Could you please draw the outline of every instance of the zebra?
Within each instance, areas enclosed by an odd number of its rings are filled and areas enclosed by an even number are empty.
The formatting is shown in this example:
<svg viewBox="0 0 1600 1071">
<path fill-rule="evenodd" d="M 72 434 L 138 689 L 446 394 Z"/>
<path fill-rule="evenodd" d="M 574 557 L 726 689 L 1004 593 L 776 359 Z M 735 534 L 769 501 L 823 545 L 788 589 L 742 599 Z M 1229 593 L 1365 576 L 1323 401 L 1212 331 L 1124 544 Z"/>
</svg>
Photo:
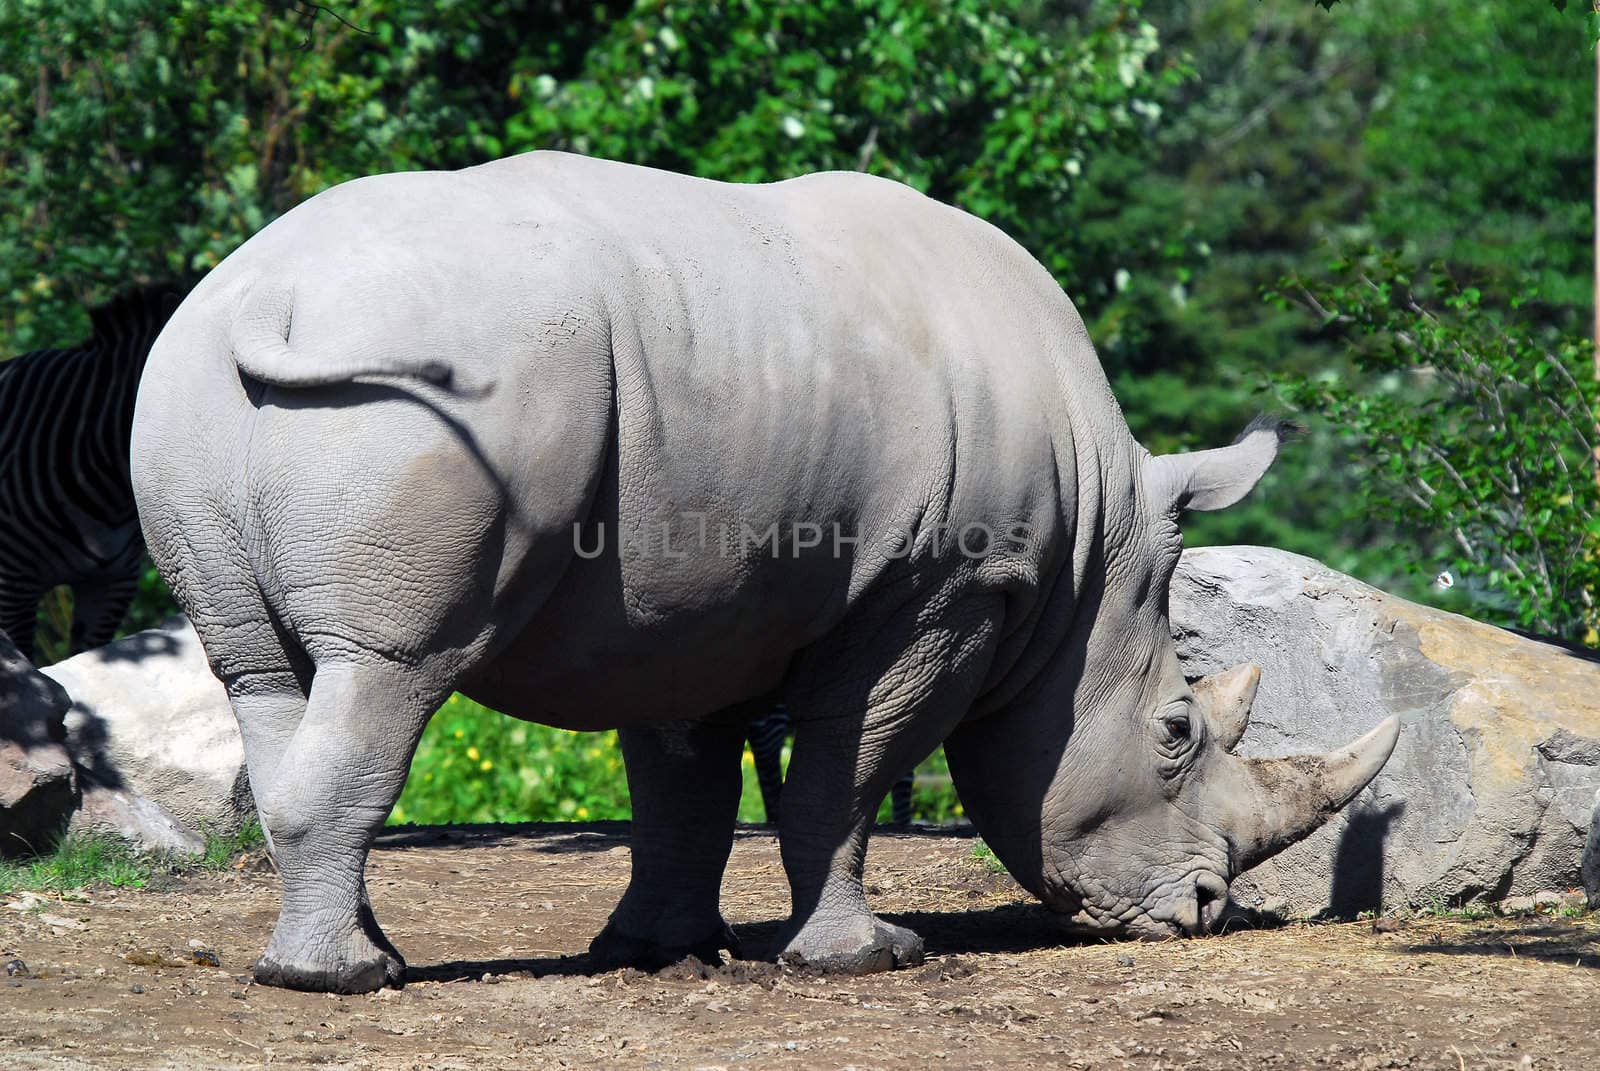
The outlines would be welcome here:
<svg viewBox="0 0 1600 1071">
<path fill-rule="evenodd" d="M 26 657 L 33 661 L 38 604 L 45 594 L 58 585 L 71 586 L 75 597 L 69 649 L 75 653 L 112 640 L 135 594 L 144 551 L 129 475 L 129 445 L 136 391 L 149 351 L 177 304 L 179 296 L 167 287 L 144 287 L 91 310 L 92 338 L 76 347 L 33 351 L 0 363 L 0 628 Z"/>
<path fill-rule="evenodd" d="M 786 709 L 780 705 L 753 719 L 746 733 L 768 822 L 776 823 L 779 819 L 783 778 L 781 753 L 791 728 L 791 719 Z M 892 823 L 897 826 L 909 825 L 912 818 L 912 800 L 913 774 L 909 772 L 895 782 L 891 790 Z"/>
</svg>

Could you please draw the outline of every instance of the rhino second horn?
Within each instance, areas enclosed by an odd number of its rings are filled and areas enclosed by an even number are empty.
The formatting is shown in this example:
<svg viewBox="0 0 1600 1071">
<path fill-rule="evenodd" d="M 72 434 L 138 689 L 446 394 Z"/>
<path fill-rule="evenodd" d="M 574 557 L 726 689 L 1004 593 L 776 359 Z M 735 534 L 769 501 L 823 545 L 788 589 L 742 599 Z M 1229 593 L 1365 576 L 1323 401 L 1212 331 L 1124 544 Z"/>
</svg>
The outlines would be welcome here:
<svg viewBox="0 0 1600 1071">
<path fill-rule="evenodd" d="M 1248 726 L 1251 707 L 1259 684 L 1261 672 L 1256 665 L 1245 663 L 1222 672 L 1197 679 L 1191 686 L 1196 702 L 1205 714 L 1218 742 L 1225 750 L 1232 751 L 1242 738 Z"/>
<path fill-rule="evenodd" d="M 1399 721 L 1392 716 L 1355 742 L 1325 755 L 1242 760 L 1259 806 L 1242 816 L 1236 840 L 1237 866 L 1241 871 L 1306 837 L 1355 796 L 1377 775 L 1391 754 L 1398 740 Z"/>
</svg>

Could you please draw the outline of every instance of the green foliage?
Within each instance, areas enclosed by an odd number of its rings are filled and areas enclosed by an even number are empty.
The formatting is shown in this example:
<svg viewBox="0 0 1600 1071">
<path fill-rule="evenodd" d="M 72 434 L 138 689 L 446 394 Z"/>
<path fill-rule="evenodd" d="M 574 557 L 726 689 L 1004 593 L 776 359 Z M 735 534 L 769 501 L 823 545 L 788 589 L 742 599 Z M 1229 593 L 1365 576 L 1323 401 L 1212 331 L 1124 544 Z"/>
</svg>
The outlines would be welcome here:
<svg viewBox="0 0 1600 1071">
<path fill-rule="evenodd" d="M 507 149 L 555 147 L 733 181 L 772 181 L 820 169 L 862 170 L 887 176 L 966 208 L 1004 228 L 1033 252 L 1075 292 L 1111 286 L 1104 253 L 1078 239 L 1092 160 L 1113 146 L 1133 146 L 1151 130 L 1179 66 L 1152 64 L 1159 38 L 1134 3 L 1089 2 L 1083 15 L 1045 33 L 1026 17 L 1029 5 L 959 0 L 930 4 L 883 0 L 826 0 L 816 3 L 664 4 L 642 0 L 624 13 L 596 15 L 604 30 L 572 74 L 564 78 L 549 59 L 530 55 L 513 74 L 509 91 L 523 106 L 507 121 Z"/>
<path fill-rule="evenodd" d="M 1505 311 L 1505 297 L 1534 287 L 1541 296 L 1514 315 L 1531 329 L 1587 330 L 1594 63 L 1574 20 L 1539 4 L 1481 4 L 1463 0 L 1417 0 L 1340 4 L 1330 15 L 1311 4 L 1272 4 L 1249 0 L 1147 0 L 1144 9 L 1167 47 L 1183 52 L 1196 73 L 1170 104 L 1151 145 L 1123 160 L 1101 158 L 1127 176 L 1114 229 L 1133 245 L 1152 235 L 1186 234 L 1189 277 L 1179 292 L 1134 270 L 1125 292 L 1138 295 L 1131 309 L 1085 301 L 1085 313 L 1135 433 L 1156 452 L 1224 443 L 1257 411 L 1275 404 L 1265 387 L 1272 377 L 1349 371 L 1339 337 L 1311 329 L 1298 310 L 1261 304 L 1260 293 L 1285 275 L 1315 275 L 1334 250 L 1369 245 L 1397 250 L 1412 262 L 1437 260 Z M 1298 551 L 1412 598 L 1435 599 L 1425 580 L 1447 565 L 1449 533 L 1402 528 L 1370 508 L 1361 467 L 1343 462 L 1338 429 L 1318 419 L 1307 438 L 1286 451 L 1257 492 L 1233 510 L 1185 518 L 1188 543 L 1258 542 Z"/>
<path fill-rule="evenodd" d="M 202 856 L 192 864 L 195 868 L 205 870 L 222 870 L 230 866 L 241 857 L 263 849 L 265 845 L 265 838 L 260 823 L 252 818 L 236 833 L 230 836 L 211 834 L 206 839 L 206 845 Z"/>
<path fill-rule="evenodd" d="M 61 893 L 96 886 L 142 888 L 157 876 L 226 869 L 242 856 L 261 850 L 264 840 L 260 826 L 253 820 L 233 836 L 208 836 L 203 854 L 195 858 L 136 851 L 120 838 L 104 834 L 70 834 L 46 852 L 20 859 L 0 858 L 0 895 L 21 891 Z"/>
<path fill-rule="evenodd" d="M 1359 375 L 1352 377 L 1330 370 L 1313 377 L 1282 377 L 1281 388 L 1294 405 L 1324 415 L 1362 446 L 1355 455 L 1367 476 L 1365 504 L 1408 529 L 1449 535 L 1454 573 L 1498 599 L 1504 616 L 1524 628 L 1595 643 L 1593 593 L 1600 590 L 1600 560 L 1592 551 L 1600 529 L 1600 485 L 1596 482 L 1597 409 L 1600 399 L 1591 342 L 1529 331 L 1510 316 L 1487 307 L 1478 288 L 1461 285 L 1442 269 L 1418 280 L 1391 257 L 1339 260 L 1328 281 L 1287 280 L 1285 294 L 1314 310 L 1326 333 L 1343 342 Z"/>
<path fill-rule="evenodd" d="M 493 154 L 493 106 L 499 86 L 479 80 L 507 61 L 499 22 L 516 22 L 525 6 L 504 1 L 478 6 L 455 0 L 358 0 L 338 7 L 343 21 L 264 0 L 215 5 L 201 0 L 9 0 L 0 7 L 0 244 L 0 332 L 15 352 L 74 341 L 87 333 L 81 303 L 100 300 L 136 282 L 195 279 L 276 215 L 330 184 L 373 172 L 466 164 Z M 549 25 L 549 15 L 524 23 L 534 32 Z M 489 70 L 462 75 L 481 61 Z"/>
<path fill-rule="evenodd" d="M 396 823 L 507 822 L 543 819 L 626 819 L 629 814 L 627 789 L 615 732 L 579 733 L 520 721 L 497 714 L 457 694 L 447 701 L 429 724 L 414 759 L 407 784 L 389 820 Z"/>
<path fill-rule="evenodd" d="M 982 839 L 976 839 L 968 854 L 968 858 L 991 874 L 1002 874 L 1006 872 L 1004 865 Z"/>
<path fill-rule="evenodd" d="M 66 838 L 50 852 L 18 861 L 0 858 L 0 895 L 19 890 L 62 892 L 97 885 L 143 888 L 153 873 L 149 860 L 142 857 L 117 837 L 74 835 Z"/>
<path fill-rule="evenodd" d="M 571 819 L 576 820 L 627 819 L 631 811 L 616 732 L 584 733 L 524 722 L 498 714 L 458 694 L 445 703 L 424 732 L 404 790 L 389 819 L 390 823 L 513 822 Z M 949 784 L 947 768 L 941 751 L 924 764 L 913 792 L 913 816 L 920 821 L 948 822 L 960 817 L 962 810 Z M 737 818 L 742 822 L 759 823 L 766 821 L 751 754 L 747 746 L 742 765 L 744 785 Z M 879 814 L 879 821 L 889 820 L 887 800 Z"/>
</svg>

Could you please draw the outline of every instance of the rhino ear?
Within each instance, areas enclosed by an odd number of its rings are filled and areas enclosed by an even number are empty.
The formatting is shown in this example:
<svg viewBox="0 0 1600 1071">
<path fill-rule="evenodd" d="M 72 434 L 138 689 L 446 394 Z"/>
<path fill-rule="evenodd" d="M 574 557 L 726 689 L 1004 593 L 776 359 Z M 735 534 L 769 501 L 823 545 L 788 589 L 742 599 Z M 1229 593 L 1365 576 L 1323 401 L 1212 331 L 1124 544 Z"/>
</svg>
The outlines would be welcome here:
<svg viewBox="0 0 1600 1071">
<path fill-rule="evenodd" d="M 1232 751 L 1239 742 L 1248 727 L 1250 711 L 1260 679 L 1260 669 L 1253 664 L 1245 663 L 1220 673 L 1202 677 L 1191 684 L 1195 700 L 1217 737 L 1217 742 L 1224 750 Z"/>
<path fill-rule="evenodd" d="M 1152 457 L 1146 463 L 1146 482 L 1151 491 L 1151 501 L 1172 512 L 1188 509 L 1209 511 L 1228 507 L 1243 498 L 1255 485 L 1276 457 L 1281 444 L 1300 430 L 1295 424 L 1262 414 L 1257 417 L 1230 446 L 1208 450 Z"/>
</svg>

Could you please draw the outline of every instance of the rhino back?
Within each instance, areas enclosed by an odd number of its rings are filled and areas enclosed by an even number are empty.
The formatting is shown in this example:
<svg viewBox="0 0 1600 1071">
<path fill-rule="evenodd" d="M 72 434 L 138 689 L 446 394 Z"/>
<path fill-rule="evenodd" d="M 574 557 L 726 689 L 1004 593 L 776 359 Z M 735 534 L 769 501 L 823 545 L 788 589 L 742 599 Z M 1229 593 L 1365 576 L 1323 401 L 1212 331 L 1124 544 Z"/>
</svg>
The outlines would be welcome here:
<svg viewBox="0 0 1600 1071">
<path fill-rule="evenodd" d="M 1032 621 L 1042 609 L 1036 594 L 1070 549 L 1078 476 L 1071 410 L 1099 405 L 1127 436 L 1073 309 L 1044 271 L 993 228 L 893 183 L 853 174 L 827 174 L 766 186 L 731 186 L 562 156 L 553 165 L 573 175 L 562 197 L 592 205 L 608 264 L 601 276 L 617 393 L 615 441 L 586 546 L 608 546 L 599 560 L 577 560 L 508 656 L 486 672 L 485 696 L 503 707 L 542 703 L 541 720 L 581 717 L 584 702 L 597 701 L 610 712 L 646 696 L 683 714 L 776 687 L 791 656 L 907 573 L 940 570 L 964 550 L 955 535 L 971 523 L 998 533 L 1020 523 L 1031 535 L 1027 552 L 988 559 L 972 583 L 1006 587 L 1013 615 Z M 1029 633 L 1016 630 L 1003 666 L 1018 658 Z M 1087 357 L 1090 375 L 1077 378 L 1072 362 Z M 908 558 L 894 552 L 908 536 L 915 544 Z"/>
<path fill-rule="evenodd" d="M 380 176 L 329 190 L 266 229 L 215 271 L 178 316 L 187 318 L 151 359 L 155 377 L 188 382 L 165 391 L 173 420 L 208 421 L 229 450 L 197 468 L 273 601 L 316 590 L 316 603 L 291 619 L 349 610 L 379 622 L 421 599 L 480 600 L 478 635 L 451 641 L 480 652 L 482 691 L 547 720 L 573 722 L 587 699 L 676 694 L 686 709 L 771 685 L 791 654 L 835 626 L 891 572 L 933 568 L 928 534 L 940 523 L 1029 524 L 1038 539 L 1026 557 L 993 564 L 1021 616 L 1038 615 L 1033 594 L 1070 540 L 1077 488 L 1128 438 L 1074 309 L 1040 267 L 993 228 L 888 181 L 831 173 L 765 186 L 726 185 L 556 153 L 534 153 L 461 172 Z M 219 339 L 221 325 L 271 289 L 293 302 L 289 344 L 312 361 L 399 353 L 451 362 L 461 383 L 493 389 L 427 399 L 372 383 L 250 398 Z M 824 544 L 798 554 L 683 540 L 697 514 L 717 534 L 822 527 Z M 664 521 L 680 533 L 672 551 L 577 558 L 570 528 L 582 521 L 643 546 Z M 326 501 L 338 500 L 355 549 L 349 556 L 293 553 Z M 372 564 L 371 533 L 391 530 L 431 553 Z M 240 497 L 216 466 L 243 468 L 254 493 Z M 357 591 L 342 603 L 326 596 L 330 569 Z M 192 432 L 161 437 L 177 454 L 202 448 Z M 907 533 L 919 542 L 908 561 L 884 552 Z M 591 667 L 629 667 L 607 676 L 599 697 Z M 395 645 L 434 643 L 423 629 Z M 834 549 L 833 532 L 863 541 Z"/>
</svg>

